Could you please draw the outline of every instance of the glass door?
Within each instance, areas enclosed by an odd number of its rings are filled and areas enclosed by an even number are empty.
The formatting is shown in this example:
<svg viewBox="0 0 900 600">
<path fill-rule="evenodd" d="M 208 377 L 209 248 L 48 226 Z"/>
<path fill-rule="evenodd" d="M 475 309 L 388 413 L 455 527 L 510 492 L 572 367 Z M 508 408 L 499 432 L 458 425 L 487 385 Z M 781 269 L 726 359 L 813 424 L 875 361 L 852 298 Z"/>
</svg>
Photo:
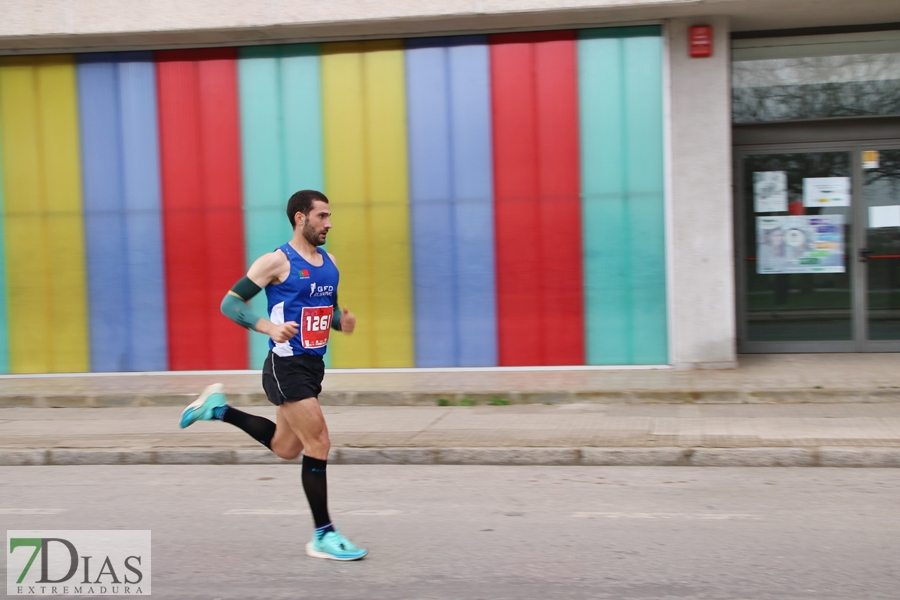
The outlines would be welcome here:
<svg viewBox="0 0 900 600">
<path fill-rule="evenodd" d="M 806 352 L 851 351 L 855 350 L 854 277 L 855 262 L 848 259 L 854 254 L 853 149 L 823 149 L 766 152 L 749 150 L 738 155 L 739 207 L 737 242 L 739 251 L 738 272 L 740 352 Z"/>
<path fill-rule="evenodd" d="M 789 146 L 746 148 L 736 154 L 739 352 L 807 352 L 900 351 L 900 143 L 872 145 L 850 142 L 845 145 Z"/>
<path fill-rule="evenodd" d="M 900 148 L 859 149 L 862 178 L 862 195 L 864 214 L 861 220 L 865 225 L 863 246 L 858 253 L 858 262 L 863 267 L 865 279 L 863 301 L 865 308 L 865 350 L 878 351 L 900 351 Z"/>
</svg>

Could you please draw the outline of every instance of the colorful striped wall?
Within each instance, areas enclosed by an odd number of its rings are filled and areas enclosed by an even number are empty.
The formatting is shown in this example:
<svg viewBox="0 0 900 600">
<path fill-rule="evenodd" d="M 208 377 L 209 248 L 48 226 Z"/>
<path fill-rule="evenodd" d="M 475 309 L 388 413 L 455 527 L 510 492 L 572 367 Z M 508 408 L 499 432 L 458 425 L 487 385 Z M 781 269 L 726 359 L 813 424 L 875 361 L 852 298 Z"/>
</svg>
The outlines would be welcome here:
<svg viewBox="0 0 900 600">
<path fill-rule="evenodd" d="M 353 336 L 334 334 L 326 361 L 334 368 L 652 364 L 667 363 L 663 161 L 662 41 L 659 26 L 421 39 L 145 52 L 0 58 L 0 371 L 8 373 L 259 368 L 267 350 L 266 337 L 244 331 L 218 313 L 220 298 L 257 257 L 286 241 L 292 233 L 284 209 L 288 196 L 302 188 L 321 189 L 330 197 L 334 228 L 327 244 L 341 269 L 340 301 L 359 317 Z M 263 297 L 250 302 L 263 315 Z"/>
</svg>

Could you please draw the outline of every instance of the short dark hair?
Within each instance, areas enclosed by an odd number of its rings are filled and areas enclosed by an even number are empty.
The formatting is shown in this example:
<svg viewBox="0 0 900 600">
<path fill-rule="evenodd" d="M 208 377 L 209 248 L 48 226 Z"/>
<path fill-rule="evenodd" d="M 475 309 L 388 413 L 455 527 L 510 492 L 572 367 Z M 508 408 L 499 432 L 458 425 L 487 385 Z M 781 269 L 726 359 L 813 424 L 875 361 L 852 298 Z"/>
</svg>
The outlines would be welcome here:
<svg viewBox="0 0 900 600">
<path fill-rule="evenodd" d="M 328 199 L 323 193 L 313 190 L 302 190 L 293 194 L 290 198 L 287 205 L 287 215 L 293 229 L 296 225 L 294 218 L 297 212 L 301 212 L 308 217 L 315 200 L 319 200 L 328 203 Z"/>
</svg>

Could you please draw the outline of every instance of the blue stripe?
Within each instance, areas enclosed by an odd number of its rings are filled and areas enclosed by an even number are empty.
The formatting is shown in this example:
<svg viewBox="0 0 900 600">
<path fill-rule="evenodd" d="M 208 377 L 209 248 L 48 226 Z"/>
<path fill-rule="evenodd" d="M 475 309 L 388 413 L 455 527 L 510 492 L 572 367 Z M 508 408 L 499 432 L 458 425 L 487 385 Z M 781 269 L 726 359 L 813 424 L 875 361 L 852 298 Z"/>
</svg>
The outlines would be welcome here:
<svg viewBox="0 0 900 600">
<path fill-rule="evenodd" d="M 497 365 L 494 267 L 489 55 L 485 37 L 479 36 L 411 40 L 407 42 L 406 63 L 415 321 L 417 367 Z"/>
<path fill-rule="evenodd" d="M 458 353 L 457 317 L 455 303 L 457 274 L 454 247 L 454 198 L 450 122 L 448 53 L 441 40 L 416 40 L 408 45 L 406 52 L 407 106 L 409 149 L 410 202 L 412 238 L 415 351 L 415 365 L 421 367 L 455 366 Z"/>
<path fill-rule="evenodd" d="M 449 51 L 452 154 L 455 206 L 456 303 L 458 314 L 457 330 L 458 346 L 457 366 L 494 366 L 498 364 L 494 244 L 493 184 L 489 50 L 486 36 L 453 37 L 453 44 Z"/>
<path fill-rule="evenodd" d="M 77 73 L 79 97 L 84 223 L 85 230 L 90 336 L 90 362 L 92 371 L 122 371 L 128 369 L 129 318 L 126 256 L 125 220 L 122 202 L 123 192 L 117 73 L 111 54 L 94 54 L 78 56 Z"/>
<path fill-rule="evenodd" d="M 122 163 L 128 272 L 127 279 L 130 292 L 128 307 L 131 337 L 129 341 L 129 370 L 140 371 L 168 370 L 168 348 L 166 296 L 163 249 L 156 82 L 155 68 L 152 52 L 117 53 L 118 61 L 119 98 L 122 142 Z"/>
</svg>

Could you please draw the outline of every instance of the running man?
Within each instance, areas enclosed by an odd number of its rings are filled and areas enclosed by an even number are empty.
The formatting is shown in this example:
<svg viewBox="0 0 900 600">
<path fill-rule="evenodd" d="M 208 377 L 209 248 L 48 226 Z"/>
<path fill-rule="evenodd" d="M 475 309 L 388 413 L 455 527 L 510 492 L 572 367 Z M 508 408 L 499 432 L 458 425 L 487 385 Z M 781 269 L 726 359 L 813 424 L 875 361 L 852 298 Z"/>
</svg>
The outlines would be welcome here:
<svg viewBox="0 0 900 600">
<path fill-rule="evenodd" d="M 358 560 L 368 551 L 357 547 L 335 529 L 329 516 L 327 502 L 326 467 L 330 444 L 328 430 L 318 400 L 324 373 L 324 356 L 331 328 L 350 335 L 355 327 L 355 316 L 345 307 L 342 313 L 337 304 L 339 273 L 334 257 L 321 248 L 331 227 L 328 199 L 320 191 L 302 190 L 288 200 L 287 215 L 294 229 L 291 241 L 257 259 L 242 279 L 235 284 L 222 300 L 221 311 L 237 324 L 269 336 L 269 351 L 262 373 L 262 384 L 269 400 L 276 405 L 276 422 L 243 412 L 227 404 L 220 383 L 209 386 L 183 411 L 180 426 L 184 428 L 199 420 L 219 420 L 235 425 L 284 459 L 291 460 L 303 453 L 302 482 L 314 519 L 315 531 L 305 550 L 309 556 L 337 560 Z M 255 315 L 246 303 L 264 288 L 266 292 L 269 320 Z"/>
</svg>

